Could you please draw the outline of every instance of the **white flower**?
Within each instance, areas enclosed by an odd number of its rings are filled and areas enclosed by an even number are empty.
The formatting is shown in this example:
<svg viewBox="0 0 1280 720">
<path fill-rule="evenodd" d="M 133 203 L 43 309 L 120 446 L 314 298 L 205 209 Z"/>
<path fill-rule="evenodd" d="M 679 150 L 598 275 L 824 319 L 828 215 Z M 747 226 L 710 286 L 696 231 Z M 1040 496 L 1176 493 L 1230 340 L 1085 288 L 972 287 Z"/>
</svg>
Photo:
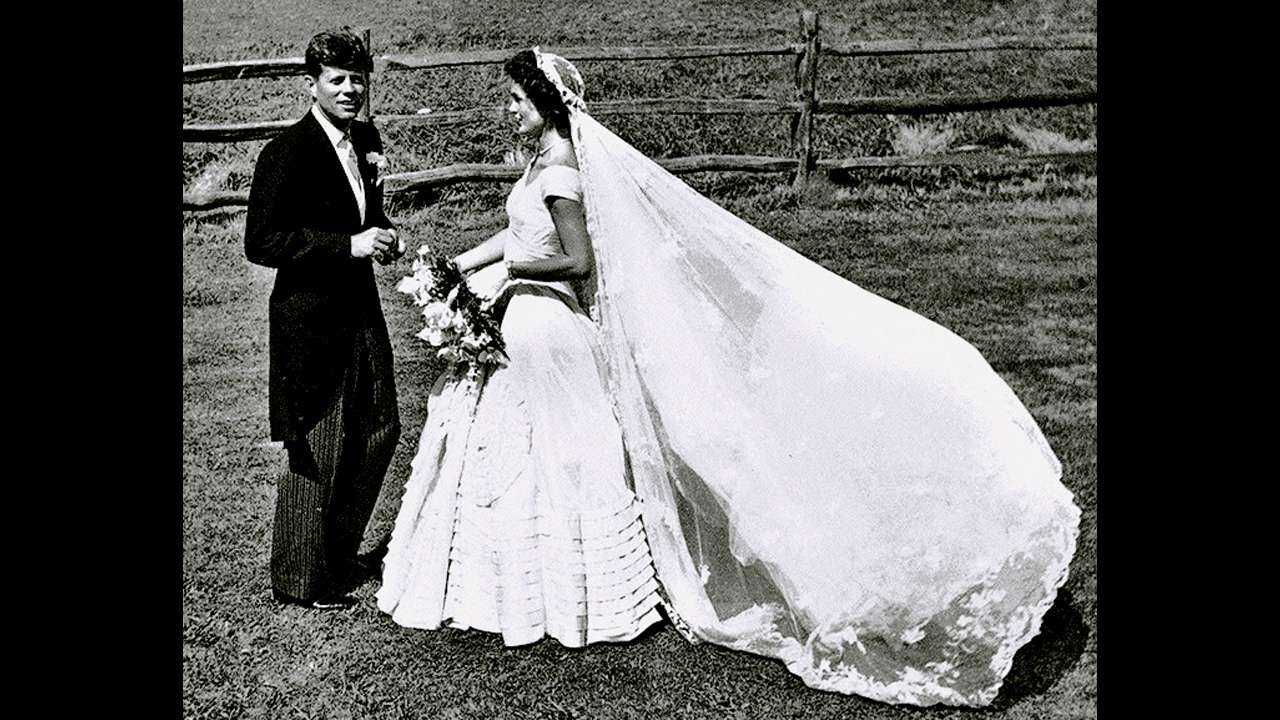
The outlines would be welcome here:
<svg viewBox="0 0 1280 720">
<path fill-rule="evenodd" d="M 455 328 L 456 321 L 461 315 L 450 309 L 444 302 L 434 301 L 427 304 L 423 311 L 425 326 L 418 336 L 433 345 L 442 345 L 458 334 Z"/>
<path fill-rule="evenodd" d="M 403 277 L 395 289 L 400 292 L 416 296 L 425 288 L 425 284 L 422 278 L 416 274 Z"/>
<path fill-rule="evenodd" d="M 923 627 L 915 627 L 907 630 L 902 633 L 901 636 L 902 641 L 907 644 L 912 644 L 922 639 L 926 634 L 922 628 Z"/>
<path fill-rule="evenodd" d="M 469 350 L 476 351 L 481 349 L 490 342 L 490 338 L 487 333 L 483 333 L 476 335 L 468 333 L 461 338 L 461 343 L 463 347 Z"/>
<path fill-rule="evenodd" d="M 429 344 L 436 347 L 444 345 L 448 341 L 448 336 L 444 331 L 430 327 L 424 327 L 416 336 Z"/>
<path fill-rule="evenodd" d="M 388 163 L 386 156 L 380 153 L 371 151 L 366 154 L 366 163 L 372 167 L 375 177 L 374 184 L 381 186 L 384 180 L 383 176 L 387 169 Z"/>
<path fill-rule="evenodd" d="M 424 308 L 422 312 L 428 327 L 443 329 L 450 326 L 453 322 L 456 314 L 445 302 L 435 301 L 427 304 Z"/>
</svg>

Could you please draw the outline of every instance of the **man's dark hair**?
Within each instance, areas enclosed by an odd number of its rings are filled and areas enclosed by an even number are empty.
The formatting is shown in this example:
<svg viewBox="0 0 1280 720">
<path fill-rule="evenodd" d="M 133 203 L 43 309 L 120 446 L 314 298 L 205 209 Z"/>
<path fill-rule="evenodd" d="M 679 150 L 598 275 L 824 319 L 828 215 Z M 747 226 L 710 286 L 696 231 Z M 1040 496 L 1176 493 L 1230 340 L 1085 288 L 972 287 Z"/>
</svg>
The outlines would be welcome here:
<svg viewBox="0 0 1280 720">
<path fill-rule="evenodd" d="M 313 78 L 319 78 L 322 65 L 354 71 L 366 72 L 368 64 L 368 53 L 362 40 L 348 26 L 337 30 L 325 31 L 317 34 L 310 40 L 305 53 L 306 73 Z"/>
<path fill-rule="evenodd" d="M 517 53 L 505 62 L 504 67 L 506 74 L 522 88 L 542 117 L 564 134 L 568 134 L 570 128 L 569 111 L 554 84 L 537 65 L 537 60 L 532 50 L 525 49 Z"/>
</svg>

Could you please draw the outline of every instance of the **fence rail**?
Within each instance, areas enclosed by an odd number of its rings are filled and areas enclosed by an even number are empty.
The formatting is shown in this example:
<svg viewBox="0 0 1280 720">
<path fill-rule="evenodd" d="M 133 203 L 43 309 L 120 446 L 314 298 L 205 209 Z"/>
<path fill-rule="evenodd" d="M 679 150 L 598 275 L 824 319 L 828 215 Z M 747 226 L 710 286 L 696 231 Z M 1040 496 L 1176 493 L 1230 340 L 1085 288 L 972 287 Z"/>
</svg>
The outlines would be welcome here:
<svg viewBox="0 0 1280 720">
<path fill-rule="evenodd" d="M 269 78 L 302 75 L 305 71 L 305 62 L 303 57 L 293 57 L 271 60 L 246 60 L 183 65 L 183 84 L 193 84 L 219 80 L 234 80 L 259 77 Z"/>
<path fill-rule="evenodd" d="M 802 51 L 799 44 L 776 45 L 727 45 L 648 47 L 590 47 L 548 48 L 546 49 L 573 61 L 592 60 L 665 60 L 743 56 L 795 55 Z M 305 74 L 305 61 L 301 56 L 270 60 L 225 61 L 183 65 L 183 83 L 188 84 L 255 77 L 266 78 L 290 77 Z M 373 57 L 375 72 L 429 69 L 466 66 L 501 64 L 521 48 L 505 50 L 488 50 L 436 53 L 422 55 L 404 54 L 385 54 Z"/>
<path fill-rule="evenodd" d="M 1040 50 L 1097 50 L 1096 35 L 1086 34 L 1073 34 L 1050 37 L 1012 36 L 956 41 L 941 41 L 908 39 L 869 41 L 824 46 L 822 55 L 843 56 L 884 56 L 918 54 L 922 55 L 985 51 Z"/>
<path fill-rule="evenodd" d="M 994 165 L 1068 165 L 1096 163 L 1096 151 L 1086 151 L 1051 153 L 1014 153 L 990 151 L 986 152 L 963 152 L 910 156 L 865 157 L 844 159 L 818 160 L 817 166 L 830 170 L 883 169 L 901 167 L 980 167 Z"/>
<path fill-rule="evenodd" d="M 821 55 L 852 57 L 866 56 L 919 55 L 987 51 L 1040 50 L 1097 50 L 1096 35 L 1075 34 L 1052 37 L 1008 36 L 956 41 L 943 41 L 908 39 L 869 41 L 823 46 Z M 571 60 L 663 60 L 742 56 L 799 55 L 804 52 L 804 42 L 775 45 L 721 45 L 654 47 L 576 47 L 547 49 Z M 305 73 L 304 57 L 290 57 L 270 60 L 259 59 L 188 64 L 183 67 L 183 84 L 258 77 L 289 77 Z M 512 49 L 451 52 L 420 55 L 404 54 L 384 54 L 374 58 L 374 71 L 425 69 L 474 65 L 500 64 L 521 48 Z"/>
<path fill-rule="evenodd" d="M 819 58 L 918 55 L 990 51 L 1096 50 L 1096 35 L 1079 34 L 1050 37 L 1013 36 L 951 41 L 909 39 L 869 41 L 826 46 L 821 42 L 818 14 L 804 10 L 800 17 L 800 42 L 768 45 L 700 45 L 661 47 L 573 47 L 548 49 L 572 60 L 609 60 L 632 61 L 741 56 L 795 56 L 796 65 L 794 99 L 640 98 L 589 103 L 592 114 L 783 115 L 791 117 L 793 156 L 715 155 L 660 159 L 659 163 L 675 174 L 708 171 L 795 172 L 794 183 L 802 186 L 813 172 L 877 168 L 1097 162 L 1095 153 L 1014 154 L 997 152 L 834 159 L 817 159 L 814 151 L 817 115 L 921 115 L 1017 108 L 1040 108 L 1097 103 L 1096 88 L 1048 93 L 1016 93 L 993 96 L 963 95 L 895 97 L 865 97 L 841 100 L 820 100 L 817 86 Z M 474 181 L 507 181 L 517 178 L 521 169 L 501 165 L 455 164 L 386 177 L 386 191 L 391 194 Z M 306 71 L 303 57 L 268 60 L 246 60 L 184 65 L 183 84 L 250 78 L 299 76 Z M 477 65 L 500 64 L 517 51 L 513 49 L 440 53 L 425 55 L 383 55 L 373 58 L 371 73 Z M 188 124 L 181 129 L 184 143 L 239 142 L 271 138 L 297 121 L 292 119 L 231 124 Z M 364 111 L 377 125 L 449 126 L 502 118 L 505 113 L 496 107 L 406 115 L 374 116 L 371 97 Z M 247 204 L 247 193 L 218 192 L 183 197 L 183 209 L 206 209 Z"/>
<path fill-rule="evenodd" d="M 1082 91 L 996 96 L 952 96 L 870 97 L 844 101 L 815 101 L 812 111 L 815 115 L 844 115 L 877 114 L 918 115 L 996 109 L 1053 107 L 1097 102 L 1097 91 L 1091 89 Z M 710 115 L 729 114 L 774 115 L 794 115 L 802 110 L 804 103 L 793 101 L 742 99 L 652 98 L 597 102 L 590 105 L 591 114 L 601 116 L 615 114 Z M 234 142 L 270 138 L 291 126 L 296 119 L 220 125 L 185 125 L 182 130 L 183 142 Z M 479 108 L 467 110 L 408 115 L 384 115 L 375 117 L 374 122 L 381 127 L 400 124 L 427 126 L 465 124 L 483 120 L 496 120 L 505 117 L 505 111 L 498 108 Z"/>
<path fill-rule="evenodd" d="M 1025 108 L 1039 108 L 1097 103 L 1097 92 L 1093 89 L 1080 91 L 1052 93 L 1019 94 L 1000 96 L 955 95 L 947 96 L 922 96 L 906 98 L 892 97 L 870 97 L 844 101 L 819 102 L 818 113 L 846 115 L 873 114 L 918 115 L 1000 109 Z"/>
<path fill-rule="evenodd" d="M 949 153 L 914 156 L 891 156 L 817 160 L 814 166 L 826 171 L 849 171 L 913 167 L 980 167 L 996 165 L 1076 165 L 1097 163 L 1095 150 L 1065 153 L 1012 153 L 990 152 Z M 507 165 L 462 163 L 424 170 L 384 176 L 384 191 L 388 196 L 439 188 L 465 182 L 512 182 L 521 176 L 524 168 Z M 714 171 L 728 171 L 770 173 L 795 170 L 795 158 L 789 157 L 738 155 L 702 155 L 655 160 L 660 165 L 675 175 Z M 219 191 L 183 196 L 182 208 L 186 210 L 207 210 L 230 206 L 248 205 L 248 192 Z"/>
</svg>

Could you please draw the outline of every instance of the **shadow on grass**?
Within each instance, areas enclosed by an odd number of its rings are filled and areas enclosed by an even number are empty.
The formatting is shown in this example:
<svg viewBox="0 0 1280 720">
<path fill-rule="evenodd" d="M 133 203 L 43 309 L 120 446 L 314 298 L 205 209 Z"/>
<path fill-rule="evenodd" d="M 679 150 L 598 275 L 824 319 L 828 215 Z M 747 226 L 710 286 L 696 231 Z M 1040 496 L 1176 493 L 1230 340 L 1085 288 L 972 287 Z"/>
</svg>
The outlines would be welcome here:
<svg viewBox="0 0 1280 720">
<path fill-rule="evenodd" d="M 1086 648 L 1089 630 L 1080 613 L 1074 606 L 1072 593 L 1064 588 L 1060 590 L 1055 603 L 1044 616 L 1039 634 L 1019 650 L 998 696 L 989 709 L 1005 709 L 1024 699 L 1045 694 L 1078 663 Z"/>
<path fill-rule="evenodd" d="M 371 548 L 358 554 L 353 567 L 349 575 L 345 580 L 345 592 L 354 592 L 369 582 L 381 582 L 383 560 L 387 554 L 391 538 L 391 529 L 387 530 L 379 535 L 377 540 Z"/>
</svg>

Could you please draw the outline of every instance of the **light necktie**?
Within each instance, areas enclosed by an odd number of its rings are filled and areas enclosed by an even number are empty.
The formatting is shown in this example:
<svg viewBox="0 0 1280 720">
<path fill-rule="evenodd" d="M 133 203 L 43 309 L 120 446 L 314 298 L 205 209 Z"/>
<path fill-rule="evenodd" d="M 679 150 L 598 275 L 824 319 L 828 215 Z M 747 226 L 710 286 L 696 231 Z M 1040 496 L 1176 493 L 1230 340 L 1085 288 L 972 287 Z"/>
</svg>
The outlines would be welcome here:
<svg viewBox="0 0 1280 720">
<path fill-rule="evenodd" d="M 363 183 L 356 155 L 349 136 L 342 136 L 337 145 L 344 158 L 350 181 L 360 209 L 362 221 L 365 213 L 365 203 Z"/>
</svg>

